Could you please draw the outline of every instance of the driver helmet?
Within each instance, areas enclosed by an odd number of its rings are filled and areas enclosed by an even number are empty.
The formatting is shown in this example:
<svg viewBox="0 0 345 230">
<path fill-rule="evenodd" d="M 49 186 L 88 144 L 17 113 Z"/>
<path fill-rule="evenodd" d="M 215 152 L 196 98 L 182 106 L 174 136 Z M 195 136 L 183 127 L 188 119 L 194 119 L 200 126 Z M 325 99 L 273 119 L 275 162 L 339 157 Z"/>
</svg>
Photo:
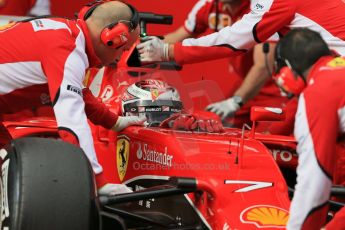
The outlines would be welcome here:
<svg viewBox="0 0 345 230">
<path fill-rule="evenodd" d="M 180 99 L 180 96 L 177 89 L 160 80 L 146 79 L 137 82 L 129 86 L 122 96 L 122 112 L 124 116 L 137 116 L 141 117 L 146 116 L 149 125 L 162 123 L 161 122 L 168 118 L 173 114 L 180 113 L 183 108 L 183 105 Z"/>
</svg>

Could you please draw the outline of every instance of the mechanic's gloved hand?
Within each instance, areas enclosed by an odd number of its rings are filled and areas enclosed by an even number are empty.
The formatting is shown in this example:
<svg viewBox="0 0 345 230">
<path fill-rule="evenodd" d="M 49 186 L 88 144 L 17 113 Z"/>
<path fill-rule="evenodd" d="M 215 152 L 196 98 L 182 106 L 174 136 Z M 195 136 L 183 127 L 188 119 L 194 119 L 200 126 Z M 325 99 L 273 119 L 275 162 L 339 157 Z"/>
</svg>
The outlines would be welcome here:
<svg viewBox="0 0 345 230">
<path fill-rule="evenodd" d="M 161 61 L 168 61 L 169 59 L 168 52 L 169 48 L 169 44 L 165 43 L 160 39 L 158 37 L 152 36 L 148 36 L 141 39 L 142 43 L 138 44 L 137 47 L 138 51 L 140 55 L 140 60 L 144 63 L 156 62 Z"/>
<path fill-rule="evenodd" d="M 98 194 L 101 195 L 111 196 L 125 193 L 129 193 L 133 192 L 132 189 L 123 184 L 115 184 L 107 183 L 99 189 L 98 190 Z"/>
<path fill-rule="evenodd" d="M 219 116 L 220 116 L 222 120 L 226 119 L 228 117 L 234 116 L 235 112 L 239 110 L 241 106 L 231 97 L 232 98 L 208 105 L 206 109 L 207 110 L 215 113 Z"/>
<path fill-rule="evenodd" d="M 215 133 L 223 132 L 224 128 L 221 122 L 216 119 L 215 119 L 208 117 L 204 117 L 199 115 L 193 114 L 176 114 L 161 123 L 160 127 L 168 127 L 175 130 L 196 131 L 201 131 Z"/>
<path fill-rule="evenodd" d="M 112 130 L 118 132 L 129 126 L 136 125 L 140 126 L 144 126 L 145 121 L 147 120 L 146 117 L 130 116 L 127 117 L 119 116 L 117 121 L 115 125 L 112 128 Z"/>
</svg>

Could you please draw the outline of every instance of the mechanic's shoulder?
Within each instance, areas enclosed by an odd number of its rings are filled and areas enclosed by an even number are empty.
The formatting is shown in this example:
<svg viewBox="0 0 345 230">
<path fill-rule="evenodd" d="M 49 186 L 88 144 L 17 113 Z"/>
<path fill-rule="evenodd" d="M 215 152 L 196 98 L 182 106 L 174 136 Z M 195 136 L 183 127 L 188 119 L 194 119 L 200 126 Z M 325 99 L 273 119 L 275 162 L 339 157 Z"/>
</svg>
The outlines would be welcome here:
<svg viewBox="0 0 345 230">
<path fill-rule="evenodd" d="M 44 18 L 40 19 L 37 19 L 29 22 L 33 25 L 32 26 L 34 31 L 38 34 L 44 38 L 46 37 L 50 37 L 50 41 L 53 42 L 59 39 L 63 39 L 64 38 L 60 36 L 65 36 L 65 40 L 73 39 L 74 38 L 75 39 L 81 31 L 81 29 L 77 26 L 76 21 L 63 18 Z"/>
</svg>

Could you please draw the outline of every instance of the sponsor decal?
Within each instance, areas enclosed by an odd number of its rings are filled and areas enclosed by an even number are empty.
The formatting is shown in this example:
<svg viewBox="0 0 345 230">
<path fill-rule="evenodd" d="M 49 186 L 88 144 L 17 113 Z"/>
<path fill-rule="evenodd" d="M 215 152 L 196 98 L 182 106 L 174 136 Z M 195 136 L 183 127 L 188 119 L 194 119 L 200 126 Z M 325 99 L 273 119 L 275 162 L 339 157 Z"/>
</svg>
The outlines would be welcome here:
<svg viewBox="0 0 345 230">
<path fill-rule="evenodd" d="M 265 188 L 274 186 L 273 185 L 273 183 L 269 182 L 265 182 L 251 181 L 233 180 L 225 180 L 224 183 L 225 184 L 245 185 L 249 185 L 244 187 L 243 187 L 234 191 L 235 192 L 247 192 L 255 190 Z"/>
<path fill-rule="evenodd" d="M 162 108 L 160 107 L 148 107 L 144 110 L 147 112 L 161 112 L 162 110 Z"/>
<path fill-rule="evenodd" d="M 340 57 L 337 57 L 331 60 L 331 61 L 327 63 L 327 66 L 336 68 L 337 67 L 345 67 L 345 59 Z"/>
<path fill-rule="evenodd" d="M 289 217 L 289 212 L 286 210 L 278 207 L 267 205 L 256 205 L 247 208 L 241 212 L 240 217 L 241 222 L 243 223 L 250 224 L 254 224 L 256 227 L 261 228 L 285 228 L 286 225 Z"/>
<path fill-rule="evenodd" d="M 143 200 L 139 200 L 138 203 L 139 206 L 144 207 L 148 209 L 150 209 L 154 203 L 155 202 L 155 198 L 149 198 L 151 199 Z M 135 193 L 137 191 L 145 190 L 147 188 L 137 185 L 136 184 L 134 189 Z"/>
<path fill-rule="evenodd" d="M 75 86 L 69 85 L 67 85 L 67 90 L 70 91 L 71 91 L 80 95 L 81 96 L 82 96 L 82 92 L 80 88 Z"/>
<path fill-rule="evenodd" d="M 287 150 L 273 149 L 269 149 L 269 150 L 274 158 L 275 160 L 280 159 L 285 162 L 290 162 L 292 159 L 294 154 L 291 152 Z M 296 156 L 297 158 L 297 155 Z"/>
<path fill-rule="evenodd" d="M 101 94 L 101 96 L 100 96 L 103 102 L 107 101 L 113 96 L 114 92 L 113 87 L 110 85 L 106 85 L 104 88 L 103 92 Z"/>
<path fill-rule="evenodd" d="M 231 17 L 229 15 L 225 14 L 219 14 L 218 19 L 218 30 L 219 30 L 226 27 L 231 25 L 232 23 Z M 216 13 L 211 13 L 208 18 L 209 28 L 214 30 L 216 26 Z"/>
<path fill-rule="evenodd" d="M 126 136 L 119 136 L 117 142 L 116 155 L 117 169 L 120 180 L 122 181 L 124 178 L 125 177 L 128 164 L 129 154 L 129 141 L 130 139 Z"/>
<path fill-rule="evenodd" d="M 0 229 L 8 229 L 8 228 L 3 226 L 3 224 L 7 217 L 8 218 L 9 218 L 10 212 L 9 213 L 8 196 L 8 173 L 10 160 L 8 159 L 6 159 L 2 164 L 1 171 L 2 175 L 1 176 L 1 182 L 0 180 L 2 193 L 1 196 L 1 201 L 0 220 Z M 5 159 L 7 155 L 7 151 L 5 149 L 1 149 L 0 152 L 0 156 L 3 161 Z"/>
<path fill-rule="evenodd" d="M 171 111 L 174 112 L 180 112 L 181 110 L 180 109 L 172 108 L 171 107 Z"/>
<path fill-rule="evenodd" d="M 162 111 L 165 112 L 169 112 L 170 108 L 169 110 L 169 106 L 162 106 Z"/>
<path fill-rule="evenodd" d="M 172 162 L 173 156 L 168 153 L 168 148 L 166 147 L 164 147 L 164 151 L 160 151 L 156 150 L 157 149 L 153 147 L 148 145 L 147 143 L 138 143 L 138 147 L 136 157 L 137 155 L 137 159 L 145 161 L 152 162 L 170 167 L 172 166 Z"/>
<path fill-rule="evenodd" d="M 258 3 L 253 7 L 257 10 L 261 10 L 264 9 L 264 6 Z"/>
</svg>

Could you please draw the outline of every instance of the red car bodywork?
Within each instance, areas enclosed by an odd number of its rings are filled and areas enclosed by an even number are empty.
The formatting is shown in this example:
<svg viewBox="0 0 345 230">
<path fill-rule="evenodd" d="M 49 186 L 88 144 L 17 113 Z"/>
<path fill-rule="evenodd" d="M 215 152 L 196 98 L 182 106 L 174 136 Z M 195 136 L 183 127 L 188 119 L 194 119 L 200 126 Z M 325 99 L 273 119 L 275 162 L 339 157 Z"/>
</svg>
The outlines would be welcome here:
<svg viewBox="0 0 345 230">
<path fill-rule="evenodd" d="M 252 137 L 253 132 L 228 128 L 225 133 L 203 133 L 171 130 L 157 127 L 130 127 L 117 134 L 99 127 L 92 126 L 96 149 L 100 163 L 103 165 L 105 174 L 110 181 L 118 183 L 125 183 L 137 190 L 139 190 L 164 183 L 171 176 L 196 178 L 198 188 L 201 192 L 184 195 L 184 201 L 175 202 L 173 198 L 168 205 L 160 199 L 133 202 L 130 209 L 136 212 L 154 211 L 159 207 L 160 211 L 177 213 L 189 206 L 205 227 L 216 229 L 284 228 L 288 215 L 290 201 L 288 197 L 287 186 L 278 166 L 264 142 L 284 148 L 284 144 L 293 145 L 293 139 L 285 137 L 256 134 Z M 46 118 L 39 118 L 28 121 L 18 122 L 4 122 L 13 138 L 28 136 L 48 136 L 57 137 L 55 120 Z M 181 216 L 182 221 L 185 216 Z"/>
</svg>

